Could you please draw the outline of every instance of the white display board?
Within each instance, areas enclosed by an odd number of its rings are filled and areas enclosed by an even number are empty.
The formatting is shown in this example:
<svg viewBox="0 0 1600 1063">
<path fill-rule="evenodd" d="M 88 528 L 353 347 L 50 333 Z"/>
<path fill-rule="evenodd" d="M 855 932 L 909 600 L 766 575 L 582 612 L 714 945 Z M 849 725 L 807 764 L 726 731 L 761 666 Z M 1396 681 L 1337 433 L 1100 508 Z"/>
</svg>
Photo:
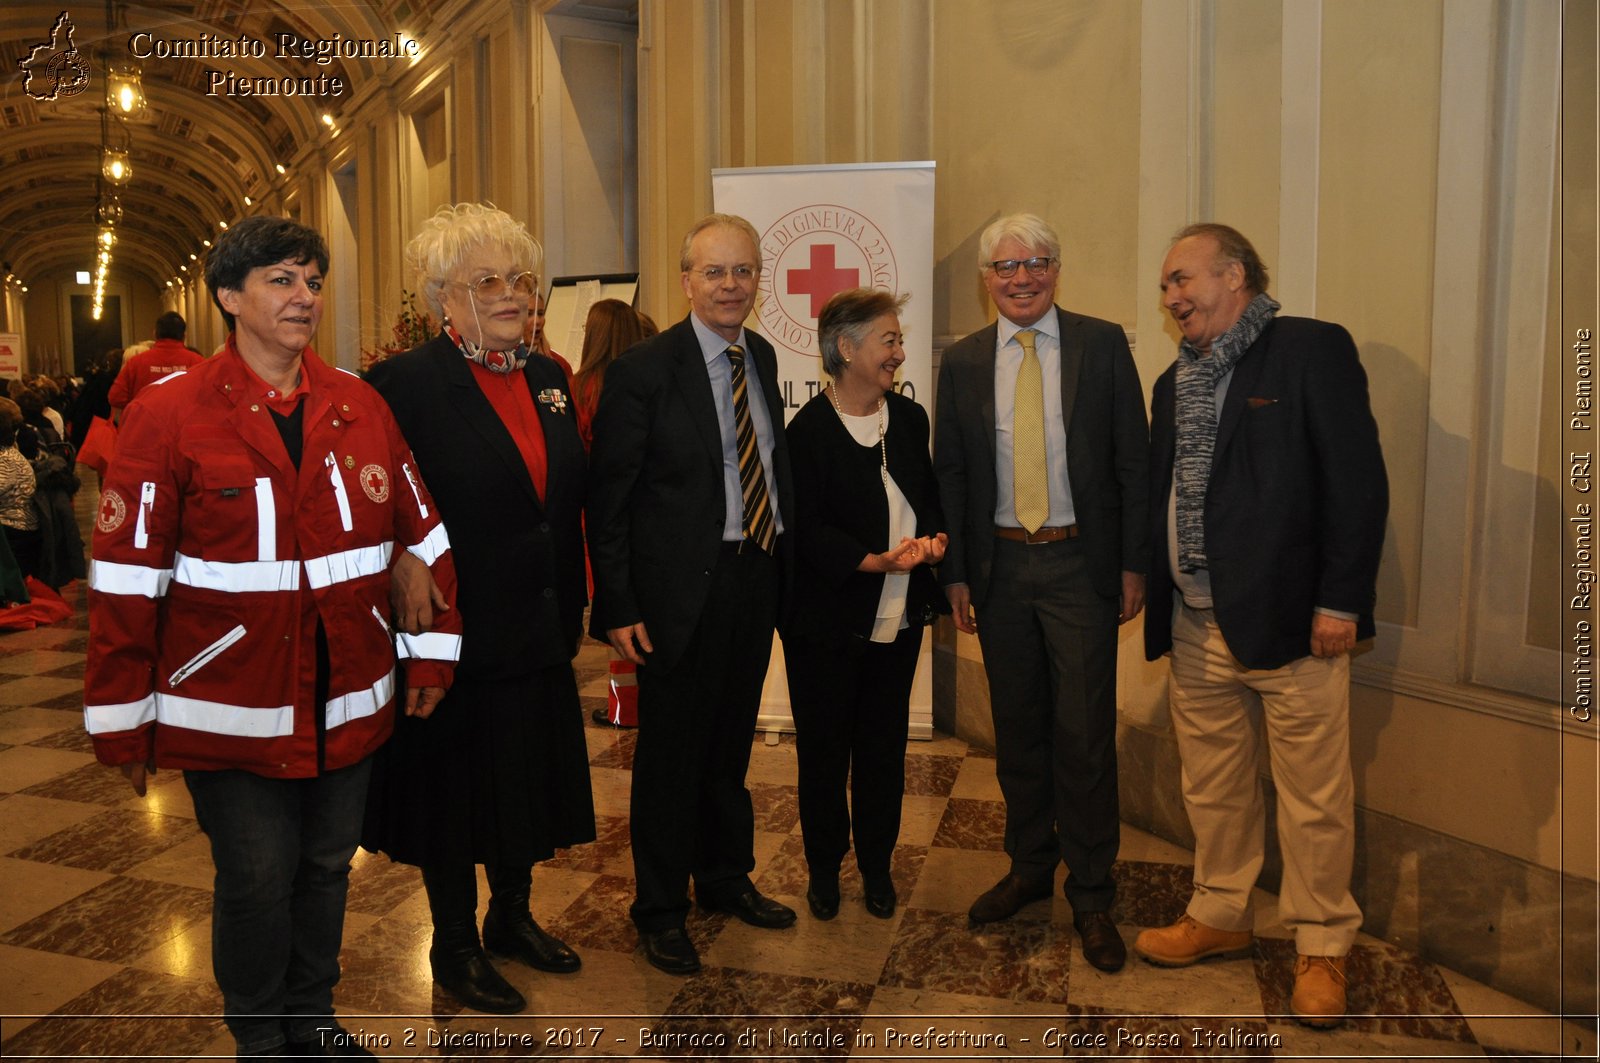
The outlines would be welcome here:
<svg viewBox="0 0 1600 1063">
<path fill-rule="evenodd" d="M 546 301 L 546 315 L 544 329 L 547 345 L 568 360 L 575 372 L 581 367 L 584 328 L 590 307 L 599 300 L 613 298 L 634 306 L 638 285 L 638 273 L 555 277 Z"/>
</svg>

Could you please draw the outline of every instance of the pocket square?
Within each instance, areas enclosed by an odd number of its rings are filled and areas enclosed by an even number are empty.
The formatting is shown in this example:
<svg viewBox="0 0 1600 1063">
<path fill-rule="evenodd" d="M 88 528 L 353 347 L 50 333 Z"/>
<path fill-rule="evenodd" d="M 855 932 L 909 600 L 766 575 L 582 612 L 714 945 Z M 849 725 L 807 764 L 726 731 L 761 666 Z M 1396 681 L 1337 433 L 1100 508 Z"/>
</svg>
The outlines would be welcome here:
<svg viewBox="0 0 1600 1063">
<path fill-rule="evenodd" d="M 1276 403 L 1279 401 L 1275 398 L 1257 397 L 1247 397 L 1246 402 L 1248 409 L 1259 409 Z"/>
</svg>

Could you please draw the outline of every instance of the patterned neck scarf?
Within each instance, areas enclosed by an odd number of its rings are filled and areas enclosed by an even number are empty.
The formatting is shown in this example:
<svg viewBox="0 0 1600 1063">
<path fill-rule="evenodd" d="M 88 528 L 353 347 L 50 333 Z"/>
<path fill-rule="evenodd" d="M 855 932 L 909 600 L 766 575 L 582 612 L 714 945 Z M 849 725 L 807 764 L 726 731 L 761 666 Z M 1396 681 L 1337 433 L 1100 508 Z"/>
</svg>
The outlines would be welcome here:
<svg viewBox="0 0 1600 1063">
<path fill-rule="evenodd" d="M 1212 469 L 1218 425 L 1216 391 L 1218 383 L 1226 376 L 1271 321 L 1280 304 L 1264 293 L 1257 294 L 1234 324 L 1211 343 L 1209 356 L 1202 355 L 1187 339 L 1181 343 L 1176 371 L 1176 446 L 1174 476 L 1177 493 L 1176 512 L 1179 569 L 1185 573 L 1208 567 L 1204 529 L 1204 502 Z"/>
<path fill-rule="evenodd" d="M 483 366 L 492 372 L 499 374 L 509 374 L 522 369 L 528 360 L 529 354 L 527 347 L 520 343 L 512 350 L 488 350 L 479 343 L 467 340 L 446 320 L 442 330 L 466 358 Z"/>
</svg>

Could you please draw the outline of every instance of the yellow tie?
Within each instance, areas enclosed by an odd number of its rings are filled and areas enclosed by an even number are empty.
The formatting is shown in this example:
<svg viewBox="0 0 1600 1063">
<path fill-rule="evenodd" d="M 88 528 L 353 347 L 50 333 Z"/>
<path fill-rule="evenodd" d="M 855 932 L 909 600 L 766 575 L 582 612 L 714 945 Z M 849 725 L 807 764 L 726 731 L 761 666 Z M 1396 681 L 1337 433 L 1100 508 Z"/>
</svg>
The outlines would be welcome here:
<svg viewBox="0 0 1600 1063">
<path fill-rule="evenodd" d="M 1018 372 L 1015 391 L 1013 429 L 1013 478 L 1014 510 L 1020 526 L 1032 535 L 1049 517 L 1049 502 L 1043 400 L 1042 368 L 1035 349 L 1036 331 L 1024 328 L 1014 335 L 1023 348 L 1023 357 Z"/>
</svg>

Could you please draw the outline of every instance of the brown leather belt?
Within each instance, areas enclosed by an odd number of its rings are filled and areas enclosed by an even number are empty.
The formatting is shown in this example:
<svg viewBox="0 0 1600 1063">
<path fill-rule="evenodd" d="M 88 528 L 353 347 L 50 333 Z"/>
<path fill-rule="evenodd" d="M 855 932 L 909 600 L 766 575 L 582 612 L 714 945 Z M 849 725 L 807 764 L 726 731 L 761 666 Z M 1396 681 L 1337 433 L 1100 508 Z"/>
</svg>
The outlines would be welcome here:
<svg viewBox="0 0 1600 1063">
<path fill-rule="evenodd" d="M 1063 541 L 1076 538 L 1079 534 L 1078 527 L 1074 525 L 1053 527 L 1042 527 L 1030 534 L 1023 529 L 1003 526 L 995 526 L 994 533 L 997 538 L 1033 545 Z"/>
</svg>

